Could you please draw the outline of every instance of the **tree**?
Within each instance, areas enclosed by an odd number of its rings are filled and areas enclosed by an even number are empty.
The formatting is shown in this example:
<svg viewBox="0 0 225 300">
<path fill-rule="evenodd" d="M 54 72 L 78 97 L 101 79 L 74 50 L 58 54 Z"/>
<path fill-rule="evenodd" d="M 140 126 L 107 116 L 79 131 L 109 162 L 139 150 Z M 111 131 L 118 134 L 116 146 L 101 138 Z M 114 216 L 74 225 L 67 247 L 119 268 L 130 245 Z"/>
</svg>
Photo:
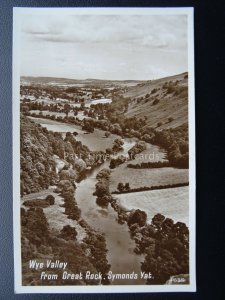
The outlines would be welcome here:
<svg viewBox="0 0 225 300">
<path fill-rule="evenodd" d="M 113 144 L 113 148 L 112 148 L 114 152 L 118 152 L 122 150 L 123 150 L 122 144 L 123 146 L 124 142 L 121 140 L 123 139 L 118 139 L 120 138 L 116 139 L 115 139 Z"/>
<path fill-rule="evenodd" d="M 189 273 L 189 231 L 187 227 L 184 223 L 178 222 L 175 225 L 173 220 L 168 218 L 160 214 L 156 214 L 152 219 L 152 223 L 151 225 L 153 230 L 152 233 L 147 231 L 145 232 L 145 236 L 142 241 L 148 236 L 155 239 L 154 246 L 150 248 L 146 248 L 149 245 L 145 245 L 146 252 L 147 254 L 141 268 L 145 272 L 151 272 L 152 278 L 148 279 L 147 282 L 149 284 L 165 284 L 167 280 L 169 280 L 171 276 Z"/>
<path fill-rule="evenodd" d="M 83 110 L 85 109 L 85 103 L 83 101 L 80 105 L 80 109 Z"/>
<path fill-rule="evenodd" d="M 117 123 L 115 124 L 113 124 L 112 127 L 111 132 L 119 135 L 123 132 L 122 131 L 120 125 Z"/>
<path fill-rule="evenodd" d="M 106 150 L 106 154 L 111 155 L 113 154 L 113 150 L 111 148 L 107 148 Z"/>
<path fill-rule="evenodd" d="M 97 182 L 95 187 L 96 187 L 95 195 L 98 197 L 102 197 L 109 194 L 109 188 L 107 184 L 107 183 L 102 180 L 103 181 Z"/>
<path fill-rule="evenodd" d="M 128 226 L 130 226 L 136 223 L 141 227 L 143 227 L 146 223 L 147 220 L 147 216 L 146 212 L 139 209 L 136 210 L 130 213 L 128 221 Z"/>
<path fill-rule="evenodd" d="M 69 225 L 65 225 L 61 231 L 60 236 L 61 237 L 66 240 L 75 240 L 76 236 L 77 236 L 77 232 L 75 228 L 76 227 L 72 227 Z"/>
<path fill-rule="evenodd" d="M 130 187 L 129 182 L 125 184 L 124 188 L 126 191 L 130 190 Z"/>
<path fill-rule="evenodd" d="M 124 186 L 123 183 L 120 182 L 120 184 L 119 182 L 117 188 L 119 192 L 122 192 L 124 190 Z"/>
<path fill-rule="evenodd" d="M 105 195 L 102 197 L 97 197 L 96 202 L 99 206 L 106 207 L 108 206 L 108 204 L 111 200 L 111 196 L 109 195 Z"/>
<path fill-rule="evenodd" d="M 48 201 L 50 205 L 54 205 L 55 201 L 55 199 L 53 195 L 49 195 L 47 196 L 46 197 L 47 202 Z"/>
<path fill-rule="evenodd" d="M 165 215 L 164 217 L 163 215 L 158 213 L 158 214 L 155 215 L 152 219 L 152 223 L 153 227 L 157 229 L 157 230 L 161 229 L 162 224 L 165 219 Z"/>
<path fill-rule="evenodd" d="M 89 123 L 90 122 L 85 122 L 85 123 L 82 128 L 82 130 L 86 131 L 90 133 L 93 133 L 94 131 L 94 126 Z"/>
<path fill-rule="evenodd" d="M 111 159 L 110 162 L 109 168 L 112 169 L 116 168 L 116 160 L 115 159 Z"/>
<path fill-rule="evenodd" d="M 105 137 L 108 138 L 110 136 L 110 132 L 106 131 L 105 133 Z"/>
<path fill-rule="evenodd" d="M 142 140 L 143 140 L 149 143 L 151 142 L 151 136 L 149 134 L 145 134 L 142 136 Z"/>
<path fill-rule="evenodd" d="M 64 107 L 63 110 L 67 117 L 68 117 L 68 115 L 71 109 L 70 105 L 67 103 L 63 105 L 65 106 Z"/>
<path fill-rule="evenodd" d="M 104 179 L 109 180 L 110 173 L 111 171 L 109 169 L 105 168 L 103 169 L 96 175 L 96 179 L 100 180 Z"/>
</svg>

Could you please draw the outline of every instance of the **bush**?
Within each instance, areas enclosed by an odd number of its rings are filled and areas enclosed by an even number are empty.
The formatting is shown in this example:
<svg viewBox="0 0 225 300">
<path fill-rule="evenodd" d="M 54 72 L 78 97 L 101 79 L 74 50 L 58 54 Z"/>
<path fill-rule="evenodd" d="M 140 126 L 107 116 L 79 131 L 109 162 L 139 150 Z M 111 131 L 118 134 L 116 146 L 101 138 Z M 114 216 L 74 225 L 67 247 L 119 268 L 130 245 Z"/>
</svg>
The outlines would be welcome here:
<svg viewBox="0 0 225 300">
<path fill-rule="evenodd" d="M 159 103 L 161 101 L 157 98 L 153 101 L 152 105 L 155 105 Z"/>
<path fill-rule="evenodd" d="M 105 133 L 105 137 L 108 138 L 110 136 L 110 132 L 106 131 Z"/>
<path fill-rule="evenodd" d="M 168 119 L 168 123 L 172 122 L 174 119 L 173 117 L 169 117 Z"/>
<path fill-rule="evenodd" d="M 167 94 L 170 94 L 175 92 L 176 90 L 176 89 L 173 85 L 169 85 L 167 88 Z"/>
<path fill-rule="evenodd" d="M 153 94 L 157 92 L 157 89 L 155 87 L 151 92 L 151 94 Z"/>
<path fill-rule="evenodd" d="M 53 195 L 48 195 L 46 198 L 46 199 L 49 203 L 50 205 L 54 205 L 55 201 L 55 199 Z"/>
</svg>

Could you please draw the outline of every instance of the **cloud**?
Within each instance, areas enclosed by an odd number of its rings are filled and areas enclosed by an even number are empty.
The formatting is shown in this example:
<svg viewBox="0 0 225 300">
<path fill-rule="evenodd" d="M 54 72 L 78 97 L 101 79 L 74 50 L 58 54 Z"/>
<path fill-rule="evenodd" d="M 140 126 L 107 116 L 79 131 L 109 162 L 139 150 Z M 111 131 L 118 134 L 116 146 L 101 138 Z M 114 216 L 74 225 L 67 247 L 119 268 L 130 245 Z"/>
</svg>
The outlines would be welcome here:
<svg viewBox="0 0 225 300">
<path fill-rule="evenodd" d="M 187 66 L 187 17 L 182 15 L 83 15 L 73 15 L 72 12 L 68 15 L 34 15 L 24 16 L 22 26 L 22 60 L 21 64 L 24 74 L 42 75 L 77 78 L 112 78 L 120 77 L 126 79 L 148 79 L 154 76 L 160 77 L 160 74 L 164 75 L 175 74 L 186 70 Z"/>
<path fill-rule="evenodd" d="M 62 17 L 58 18 L 43 16 L 34 16 L 30 19 L 24 21 L 23 32 L 36 38 L 36 39 L 48 42 L 61 43 L 98 43 L 102 44 L 107 43 L 111 44 L 115 43 L 132 44 L 136 44 L 136 46 L 142 46 L 155 48 L 172 47 L 179 47 L 186 43 L 186 37 L 183 32 L 185 28 L 180 29 L 180 19 L 185 16 L 139 16 L 106 16 L 102 15 L 94 16 L 74 16 L 70 15 L 65 18 Z"/>
</svg>

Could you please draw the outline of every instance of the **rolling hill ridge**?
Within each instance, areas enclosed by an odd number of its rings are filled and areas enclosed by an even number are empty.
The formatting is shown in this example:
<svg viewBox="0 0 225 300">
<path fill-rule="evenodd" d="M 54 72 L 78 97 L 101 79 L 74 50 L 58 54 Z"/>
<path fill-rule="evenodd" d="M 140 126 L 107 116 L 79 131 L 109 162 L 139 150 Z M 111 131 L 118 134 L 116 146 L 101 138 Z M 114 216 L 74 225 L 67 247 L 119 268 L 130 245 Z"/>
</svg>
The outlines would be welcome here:
<svg viewBox="0 0 225 300">
<path fill-rule="evenodd" d="M 135 116 L 139 118 L 145 117 L 148 126 L 156 127 L 162 129 L 174 128 L 187 123 L 188 121 L 188 73 L 183 73 L 178 75 L 141 83 L 134 87 L 130 87 L 122 96 L 130 99 L 127 111 L 125 114 L 126 117 L 131 117 Z"/>
</svg>

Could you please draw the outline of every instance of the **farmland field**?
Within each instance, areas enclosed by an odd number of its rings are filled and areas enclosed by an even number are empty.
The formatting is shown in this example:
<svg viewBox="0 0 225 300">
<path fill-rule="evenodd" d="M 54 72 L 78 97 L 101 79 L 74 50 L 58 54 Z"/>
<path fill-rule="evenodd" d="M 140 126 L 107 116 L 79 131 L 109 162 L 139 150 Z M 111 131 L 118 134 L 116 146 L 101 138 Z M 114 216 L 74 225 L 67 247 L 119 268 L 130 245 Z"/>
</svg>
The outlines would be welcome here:
<svg viewBox="0 0 225 300">
<path fill-rule="evenodd" d="M 60 206 L 65 202 L 61 196 L 54 192 L 55 187 L 49 187 L 48 189 L 26 195 L 21 198 L 21 206 L 25 208 L 27 207 L 23 206 L 23 202 L 26 201 L 37 199 L 44 199 L 47 197 L 46 196 L 50 195 L 54 196 L 55 200 L 55 204 L 49 206 L 45 208 L 43 208 L 45 214 L 48 220 L 49 225 L 51 229 L 58 231 L 62 230 L 62 229 L 65 225 L 69 225 L 75 227 L 78 234 L 77 237 L 78 240 L 82 240 L 85 236 L 86 235 L 84 230 L 77 222 L 77 221 L 67 218 L 67 216 L 64 212 L 65 210 L 66 209 Z"/>
<path fill-rule="evenodd" d="M 184 222 L 188 227 L 189 221 L 189 217 L 188 210 L 189 212 L 188 201 L 188 187 L 177 187 L 179 188 L 174 188 L 158 190 L 140 192 L 116 195 L 117 203 L 123 207 L 128 210 L 135 209 L 139 209 L 143 210 L 147 213 L 148 221 L 150 221 L 155 214 L 160 213 L 166 217 L 171 218 L 176 222 Z"/>
<path fill-rule="evenodd" d="M 63 123 L 51 120 L 46 119 L 29 117 L 30 119 L 46 128 L 51 131 L 64 133 L 67 132 L 73 132 L 75 131 L 79 134 L 75 137 L 77 141 L 80 141 L 85 145 L 92 151 L 98 151 L 102 150 L 103 151 L 107 148 L 111 148 L 114 140 L 119 137 L 116 135 L 112 134 L 107 138 L 104 137 L 104 131 L 103 131 L 99 129 L 95 129 L 94 133 L 90 133 L 86 134 L 85 133 L 81 128 L 80 126 Z"/>
<path fill-rule="evenodd" d="M 143 186 L 149 187 L 159 185 L 164 185 L 182 183 L 188 182 L 188 169 L 178 169 L 171 167 L 162 168 L 142 169 L 137 169 L 127 168 L 125 163 L 112 170 L 110 178 L 110 190 L 115 191 L 119 182 L 125 183 L 129 182 L 131 190 L 133 188 L 145 187 Z"/>
</svg>

